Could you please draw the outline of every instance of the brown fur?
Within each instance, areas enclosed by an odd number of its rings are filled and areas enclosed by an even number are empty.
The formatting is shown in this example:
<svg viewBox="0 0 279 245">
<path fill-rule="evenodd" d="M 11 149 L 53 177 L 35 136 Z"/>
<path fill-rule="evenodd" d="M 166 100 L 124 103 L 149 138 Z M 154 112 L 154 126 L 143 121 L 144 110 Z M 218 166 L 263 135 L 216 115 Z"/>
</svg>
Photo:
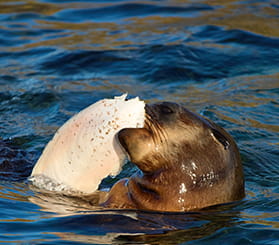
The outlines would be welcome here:
<svg viewBox="0 0 279 245">
<path fill-rule="evenodd" d="M 233 139 L 225 130 L 213 123 L 189 111 L 178 104 L 166 102 L 146 106 L 146 120 L 144 128 L 132 128 L 122 129 L 118 134 L 119 141 L 127 152 L 132 162 L 137 165 L 140 171 L 131 177 L 117 182 L 110 191 L 107 200 L 101 205 L 111 208 L 125 208 L 160 211 L 185 211 L 201 209 L 208 206 L 235 201 L 244 197 L 244 183 L 243 172 L 239 152 Z"/>
</svg>

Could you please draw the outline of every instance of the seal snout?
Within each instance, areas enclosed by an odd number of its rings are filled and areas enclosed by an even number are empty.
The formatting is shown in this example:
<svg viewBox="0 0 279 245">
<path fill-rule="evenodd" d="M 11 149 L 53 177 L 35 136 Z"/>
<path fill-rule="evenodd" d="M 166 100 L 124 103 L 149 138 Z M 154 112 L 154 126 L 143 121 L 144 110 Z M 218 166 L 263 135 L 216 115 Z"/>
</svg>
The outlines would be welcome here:
<svg viewBox="0 0 279 245">
<path fill-rule="evenodd" d="M 119 142 L 128 154 L 129 154 L 128 146 L 127 143 L 129 139 L 129 129 L 127 128 L 120 130 L 117 135 L 118 137 Z"/>
<path fill-rule="evenodd" d="M 144 154 L 149 150 L 148 146 L 151 140 L 151 135 L 149 131 L 147 129 L 143 128 L 125 128 L 121 130 L 120 130 L 117 135 L 119 141 L 122 146 L 128 154 L 130 158 L 131 161 L 136 162 L 143 157 Z"/>
</svg>

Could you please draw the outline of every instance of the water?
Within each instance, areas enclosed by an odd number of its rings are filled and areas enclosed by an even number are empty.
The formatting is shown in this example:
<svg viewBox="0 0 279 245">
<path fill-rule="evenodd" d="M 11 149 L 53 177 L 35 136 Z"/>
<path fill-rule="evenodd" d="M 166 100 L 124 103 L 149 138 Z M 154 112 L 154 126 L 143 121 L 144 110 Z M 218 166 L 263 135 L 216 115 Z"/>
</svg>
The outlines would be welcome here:
<svg viewBox="0 0 279 245">
<path fill-rule="evenodd" d="M 255 1 L 235 1 L 231 0 L 197 1 L 108 1 L 42 0 L 0 1 L 0 189 L 0 243 L 50 244 L 136 244 L 220 244 L 279 244 L 279 124 L 279 6 L 277 0 Z M 122 212 L 92 211 L 87 200 L 51 195 L 41 195 L 28 184 L 27 178 L 43 148 L 59 126 L 75 113 L 100 99 L 109 98 L 127 91 L 131 97 L 138 96 L 148 102 L 167 100 L 182 103 L 188 108 L 208 117 L 226 128 L 235 138 L 239 146 L 244 166 L 246 183 L 246 198 L 240 202 L 207 209 L 201 212 L 182 214 L 170 214 L 128 211 Z M 130 162 L 117 179 L 106 179 L 101 186 L 108 188 L 119 178 L 130 175 L 136 169 Z"/>
</svg>

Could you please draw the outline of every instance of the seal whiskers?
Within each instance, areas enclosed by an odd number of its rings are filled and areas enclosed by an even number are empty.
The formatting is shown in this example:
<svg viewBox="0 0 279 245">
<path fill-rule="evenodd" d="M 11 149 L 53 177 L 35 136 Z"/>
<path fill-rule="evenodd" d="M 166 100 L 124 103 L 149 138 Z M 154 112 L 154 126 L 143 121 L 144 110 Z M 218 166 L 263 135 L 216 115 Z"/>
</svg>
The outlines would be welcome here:
<svg viewBox="0 0 279 245">
<path fill-rule="evenodd" d="M 152 111 L 152 110 L 147 104 L 145 107 L 146 112 L 145 115 L 145 123 L 144 127 L 151 132 L 152 138 L 155 144 L 159 144 L 167 140 L 167 134 L 165 131 L 163 127 L 156 119 L 156 117 Z"/>
</svg>

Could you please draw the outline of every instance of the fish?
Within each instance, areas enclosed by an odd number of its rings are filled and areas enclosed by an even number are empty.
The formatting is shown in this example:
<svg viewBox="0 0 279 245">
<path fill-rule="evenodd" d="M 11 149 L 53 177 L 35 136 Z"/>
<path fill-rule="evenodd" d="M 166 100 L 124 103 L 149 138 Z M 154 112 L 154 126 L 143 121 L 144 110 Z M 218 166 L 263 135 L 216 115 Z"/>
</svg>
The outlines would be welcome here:
<svg viewBox="0 0 279 245">
<path fill-rule="evenodd" d="M 97 190 L 102 180 L 108 176 L 115 176 L 120 173 L 125 162 L 126 156 L 125 151 L 120 144 L 116 136 L 119 131 L 124 128 L 143 128 L 145 119 L 145 102 L 141 100 L 137 97 L 127 100 L 127 93 L 121 96 L 117 96 L 112 99 L 103 99 L 93 104 L 76 114 L 60 127 L 45 148 L 35 165 L 29 179 L 33 185 L 42 189 L 59 192 L 72 193 L 91 194 Z"/>
</svg>

